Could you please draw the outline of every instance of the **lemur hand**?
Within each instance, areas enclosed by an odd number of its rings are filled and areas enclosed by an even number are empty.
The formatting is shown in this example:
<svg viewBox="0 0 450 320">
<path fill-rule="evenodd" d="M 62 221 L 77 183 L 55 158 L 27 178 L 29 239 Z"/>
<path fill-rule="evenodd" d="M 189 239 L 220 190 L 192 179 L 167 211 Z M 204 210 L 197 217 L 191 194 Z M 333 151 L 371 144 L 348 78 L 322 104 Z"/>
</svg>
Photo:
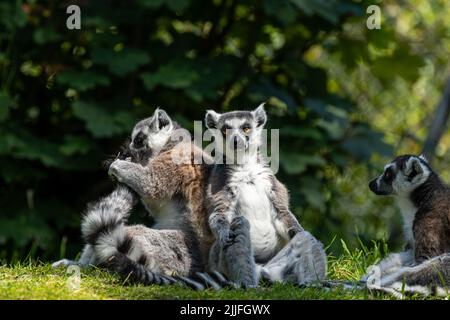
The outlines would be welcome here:
<svg viewBox="0 0 450 320">
<path fill-rule="evenodd" d="M 225 247 L 229 246 L 235 243 L 238 236 L 246 235 L 249 234 L 250 230 L 250 224 L 248 220 L 245 217 L 241 216 L 237 216 L 232 220 L 228 234 L 228 238 L 225 244 Z"/>
<path fill-rule="evenodd" d="M 127 165 L 131 162 L 127 161 L 118 159 L 111 164 L 109 168 L 108 173 L 110 176 L 114 176 L 119 182 L 123 182 L 123 180 Z"/>
<path fill-rule="evenodd" d="M 245 232 L 248 230 L 250 230 L 250 224 L 248 220 L 243 216 L 236 216 L 231 222 L 230 229 L 239 232 Z"/>
<path fill-rule="evenodd" d="M 288 229 L 288 235 L 290 238 L 290 239 L 294 238 L 295 235 L 300 232 L 303 231 L 301 228 L 295 227 L 291 227 L 293 228 Z"/>
<path fill-rule="evenodd" d="M 219 239 L 220 246 L 222 249 L 229 245 L 231 240 L 230 237 L 230 230 L 228 229 L 226 230 L 222 230 L 218 236 L 218 241 Z"/>
</svg>

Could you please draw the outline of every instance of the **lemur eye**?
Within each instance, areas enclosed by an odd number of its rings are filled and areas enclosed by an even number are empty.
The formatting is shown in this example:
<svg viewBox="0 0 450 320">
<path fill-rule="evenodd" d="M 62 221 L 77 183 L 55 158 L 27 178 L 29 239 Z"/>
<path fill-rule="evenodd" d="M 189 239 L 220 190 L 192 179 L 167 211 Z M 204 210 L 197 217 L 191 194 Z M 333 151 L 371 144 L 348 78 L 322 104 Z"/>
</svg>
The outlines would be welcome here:
<svg viewBox="0 0 450 320">
<path fill-rule="evenodd" d="M 139 132 L 134 139 L 133 142 L 134 147 L 138 149 L 143 147 L 144 145 L 144 141 L 146 138 L 145 134 L 144 134 L 141 132 Z"/>
<path fill-rule="evenodd" d="M 242 127 L 244 128 L 242 129 L 245 134 L 246 134 L 250 133 L 251 129 L 252 128 L 248 126 L 244 126 L 246 127 Z"/>
<path fill-rule="evenodd" d="M 389 169 L 385 171 L 384 176 L 384 180 L 387 181 L 391 180 L 393 177 L 393 173 L 391 169 Z"/>
<path fill-rule="evenodd" d="M 225 125 L 225 126 L 222 127 L 221 131 L 224 136 L 225 136 L 228 129 L 231 129 L 229 127 Z"/>
</svg>

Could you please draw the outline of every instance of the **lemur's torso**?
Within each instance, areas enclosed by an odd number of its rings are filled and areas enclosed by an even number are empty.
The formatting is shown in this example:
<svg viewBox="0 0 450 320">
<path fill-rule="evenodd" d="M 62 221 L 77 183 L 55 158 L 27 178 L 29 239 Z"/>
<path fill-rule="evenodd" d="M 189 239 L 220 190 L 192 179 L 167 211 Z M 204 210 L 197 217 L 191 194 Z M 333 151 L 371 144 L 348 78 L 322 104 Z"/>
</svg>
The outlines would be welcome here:
<svg viewBox="0 0 450 320">
<path fill-rule="evenodd" d="M 238 212 L 242 215 L 247 218 L 250 224 L 250 230 L 251 242 L 256 262 L 263 261 L 267 261 L 272 257 L 287 243 L 287 239 L 282 236 L 288 232 L 280 232 L 277 228 L 276 218 L 277 214 L 269 196 L 272 191 L 272 180 L 273 174 L 268 167 L 256 162 L 245 165 L 237 165 L 227 167 L 228 183 L 228 187 L 234 190 L 236 194 Z"/>
<path fill-rule="evenodd" d="M 424 190 L 419 189 L 428 187 L 424 184 L 413 192 L 412 201 L 415 205 L 417 209 L 412 227 L 416 251 L 416 258 L 423 260 L 444 253 L 450 253 L 450 189 L 440 181 L 436 181 L 440 186 L 434 185 L 435 189 L 428 199 L 423 198 L 423 194 Z"/>
<path fill-rule="evenodd" d="M 415 249 L 417 242 L 428 241 L 432 240 L 436 242 L 436 253 L 450 252 L 450 192 L 442 190 L 436 191 L 430 199 L 428 204 L 415 204 L 413 200 L 408 198 L 398 199 L 397 203 L 402 214 L 404 236 L 408 247 Z M 419 257 L 422 253 L 417 253 Z M 419 243 L 419 251 L 421 246 Z"/>
</svg>

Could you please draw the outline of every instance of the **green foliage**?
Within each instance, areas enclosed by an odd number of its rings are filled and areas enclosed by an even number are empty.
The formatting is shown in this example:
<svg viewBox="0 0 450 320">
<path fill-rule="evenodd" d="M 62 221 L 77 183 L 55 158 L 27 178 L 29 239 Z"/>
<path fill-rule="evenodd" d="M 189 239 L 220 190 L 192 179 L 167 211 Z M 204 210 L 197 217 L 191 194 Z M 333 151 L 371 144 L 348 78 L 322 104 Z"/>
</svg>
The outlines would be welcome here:
<svg viewBox="0 0 450 320">
<path fill-rule="evenodd" d="M 290 189 L 293 209 L 304 226 L 325 242 L 335 234 L 351 240 L 356 217 L 359 225 L 367 224 L 365 217 L 358 216 L 358 203 L 352 202 L 351 211 L 337 210 L 343 193 L 339 187 L 349 182 L 339 180 L 350 167 L 366 164 L 374 154 L 391 155 L 393 148 L 384 142 L 381 126 L 374 128 L 373 118 L 361 116 L 359 97 L 343 90 L 334 70 L 320 59 L 327 53 L 331 58 L 327 61 L 348 75 L 360 69 L 361 64 L 373 65 L 372 76 L 388 86 L 396 74 L 412 82 L 418 75 L 417 69 L 424 64 L 423 56 L 415 52 L 408 42 L 390 28 L 374 31 L 365 29 L 365 9 L 367 5 L 364 1 L 270 0 L 222 0 L 201 2 L 192 0 L 85 1 L 81 4 L 82 30 L 67 30 L 64 4 L 59 1 L 17 1 L 0 3 L 0 245 L 5 248 L 1 254 L 9 259 L 18 250 L 22 253 L 34 247 L 37 255 L 47 259 L 57 257 L 61 237 L 68 237 L 68 256 L 80 250 L 79 217 L 87 202 L 95 200 L 113 187 L 101 166 L 103 159 L 115 154 L 137 120 L 150 115 L 158 105 L 190 129 L 193 120 L 202 120 L 207 107 L 225 111 L 241 108 L 253 108 L 265 100 L 270 118 L 268 127 L 280 129 L 281 167 L 279 177 Z M 367 184 L 367 171 L 357 181 Z M 370 235 L 380 235 L 381 224 Z M 368 194 L 362 186 L 357 185 L 358 192 Z"/>
<path fill-rule="evenodd" d="M 118 134 L 126 132 L 134 122 L 132 116 L 125 111 L 112 112 L 106 107 L 98 106 L 92 103 L 87 103 L 80 100 L 72 103 L 72 108 L 74 116 L 84 121 L 87 129 L 95 138 L 107 137 L 111 137 Z"/>
<path fill-rule="evenodd" d="M 131 72 L 136 71 L 139 66 L 147 64 L 150 60 L 148 55 L 142 50 L 131 48 L 124 48 L 119 51 L 113 50 L 109 48 L 94 48 L 92 52 L 92 63 L 98 65 L 103 65 L 107 66 L 109 71 L 114 75 L 119 76 L 125 76 Z"/>
<path fill-rule="evenodd" d="M 110 84 L 109 78 L 101 74 L 96 73 L 89 71 L 66 71 L 59 74 L 57 78 L 57 82 L 62 85 L 71 88 L 73 88 L 80 91 L 84 91 L 89 90 L 101 85 L 106 86 Z"/>
</svg>

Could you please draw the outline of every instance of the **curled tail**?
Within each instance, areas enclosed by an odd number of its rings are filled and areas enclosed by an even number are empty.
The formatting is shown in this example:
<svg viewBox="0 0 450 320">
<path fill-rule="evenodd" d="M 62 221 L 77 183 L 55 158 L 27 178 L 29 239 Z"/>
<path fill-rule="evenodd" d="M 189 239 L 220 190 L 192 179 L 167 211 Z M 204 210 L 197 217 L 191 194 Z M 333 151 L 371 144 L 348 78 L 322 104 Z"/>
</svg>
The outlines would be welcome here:
<svg viewBox="0 0 450 320">
<path fill-rule="evenodd" d="M 402 299 L 405 294 L 414 294 L 431 295 L 446 296 L 450 295 L 450 253 L 447 253 L 427 260 L 418 265 L 410 267 L 403 267 L 394 272 L 383 277 L 377 283 L 376 279 L 372 284 L 367 284 L 368 288 L 377 291 L 382 291 L 390 293 Z"/>
<path fill-rule="evenodd" d="M 118 273 L 127 283 L 148 285 L 150 284 L 167 285 L 177 283 L 198 290 L 203 290 L 207 288 L 220 289 L 231 285 L 231 282 L 224 276 L 218 272 L 206 273 L 198 272 L 189 277 L 164 275 L 150 270 L 145 266 L 145 257 L 143 253 L 137 254 L 138 250 L 133 244 L 133 238 L 126 233 L 125 224 L 133 207 L 139 199 L 137 195 L 125 185 L 118 185 L 112 193 L 89 206 L 82 220 L 82 235 L 86 242 L 94 251 L 96 263 L 110 271 Z M 131 254 L 141 257 L 135 261 L 130 258 Z"/>
<path fill-rule="evenodd" d="M 87 210 L 82 220 L 81 229 L 84 240 L 94 248 L 97 260 L 101 263 L 108 259 L 129 241 L 126 236 L 125 229 L 125 224 L 133 207 L 138 201 L 137 195 L 127 187 L 123 185 L 118 185 L 112 193 L 93 204 L 89 205 Z"/>
</svg>

